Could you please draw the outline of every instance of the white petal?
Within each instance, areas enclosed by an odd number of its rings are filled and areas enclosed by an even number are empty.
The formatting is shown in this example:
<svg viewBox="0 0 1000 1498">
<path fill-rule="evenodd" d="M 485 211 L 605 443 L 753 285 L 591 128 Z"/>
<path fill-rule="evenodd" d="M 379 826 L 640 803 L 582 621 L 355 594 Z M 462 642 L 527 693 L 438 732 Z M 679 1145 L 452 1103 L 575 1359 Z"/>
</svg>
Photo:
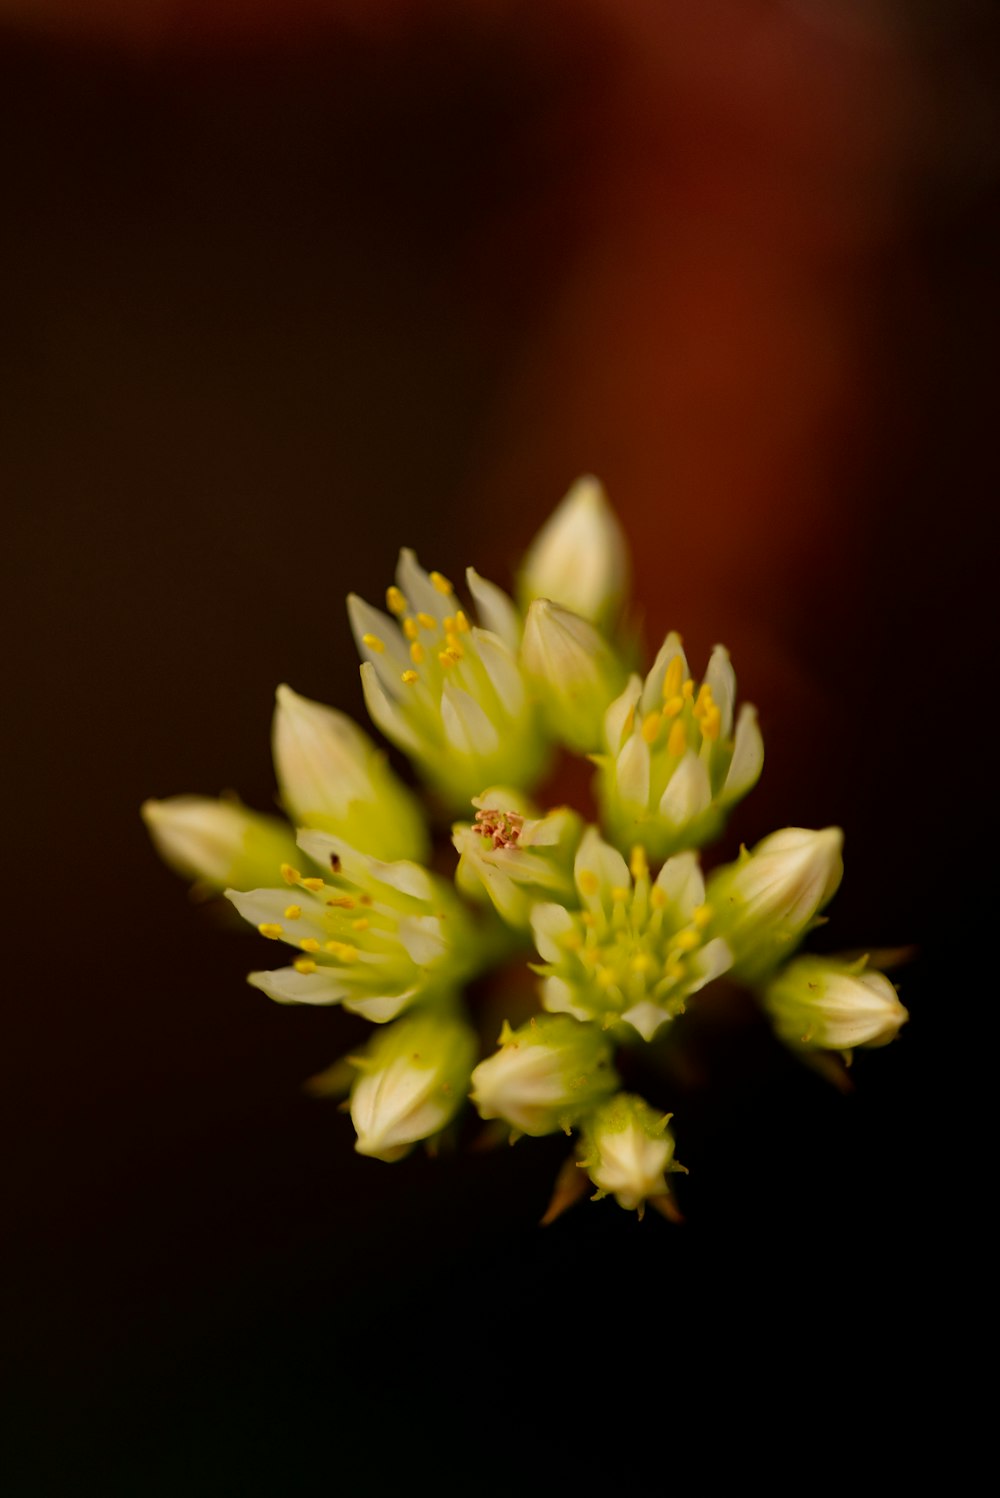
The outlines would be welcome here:
<svg viewBox="0 0 1000 1498">
<path fill-rule="evenodd" d="M 552 903 L 540 903 L 533 907 L 530 918 L 536 946 L 544 961 L 551 963 L 558 963 L 565 956 L 565 950 L 558 939 L 573 928 L 574 922 L 569 912 L 562 906 Z"/>
<path fill-rule="evenodd" d="M 574 875 L 579 889 L 581 874 L 592 873 L 598 881 L 598 896 L 609 897 L 613 888 L 631 889 L 632 883 L 628 868 L 622 855 L 603 840 L 595 827 L 589 826 L 584 833 L 574 863 Z M 582 889 L 585 898 L 589 898 L 586 891 Z"/>
<path fill-rule="evenodd" d="M 274 1001 L 285 1004 L 330 1005 L 340 1003 L 349 992 L 340 980 L 340 972 L 319 966 L 315 973 L 301 974 L 293 967 L 249 973 L 247 981 L 253 986 L 263 992 Z"/>
<path fill-rule="evenodd" d="M 703 680 L 711 689 L 713 700 L 720 711 L 721 719 L 720 732 L 722 737 L 728 738 L 732 728 L 736 689 L 735 675 L 731 664 L 728 650 L 723 645 L 716 645 L 713 651 Z"/>
<path fill-rule="evenodd" d="M 488 756 L 495 753 L 501 744 L 497 731 L 482 708 L 469 693 L 446 680 L 442 693 L 441 702 L 441 715 L 446 737 L 450 745 L 459 752 L 474 757 Z"/>
<path fill-rule="evenodd" d="M 276 773 L 283 797 L 292 816 L 304 820 L 315 814 L 344 816 L 352 800 L 370 800 L 376 793 L 366 766 L 375 750 L 365 734 L 343 713 L 298 695 L 284 683 L 277 689 L 277 703 L 273 721 L 272 744 Z"/>
<path fill-rule="evenodd" d="M 247 891 L 227 889 L 224 893 L 243 918 L 255 926 L 272 925 L 281 927 L 281 939 L 295 945 L 303 938 L 324 935 L 321 909 L 309 894 L 297 889 L 262 889 Z M 303 914 L 294 920 L 285 917 L 285 909 L 296 906 Z"/>
<path fill-rule="evenodd" d="M 667 669 L 674 656 L 679 656 L 682 662 L 682 680 L 687 678 L 690 674 L 679 634 L 672 630 L 666 637 L 646 678 L 642 696 L 642 710 L 644 715 L 649 712 L 662 706 L 663 698 L 663 684 Z"/>
<path fill-rule="evenodd" d="M 427 572 L 421 567 L 414 551 L 409 548 L 402 548 L 399 555 L 395 581 L 406 598 L 412 613 L 424 612 L 436 618 L 453 611 L 454 605 L 434 587 Z"/>
<path fill-rule="evenodd" d="M 523 710 L 526 698 L 524 683 L 515 658 L 499 636 L 487 630 L 475 628 L 471 632 L 481 661 L 500 702 L 510 717 L 518 717 Z"/>
<path fill-rule="evenodd" d="M 641 734 L 630 734 L 616 759 L 616 784 L 619 797 L 629 806 L 645 810 L 648 806 L 650 787 L 650 749 Z"/>
<path fill-rule="evenodd" d="M 552 975 L 544 979 L 541 988 L 541 997 L 543 1006 L 548 1013 L 567 1013 L 580 1020 L 587 1021 L 592 1019 L 591 1013 L 576 1003 L 576 995 L 571 986 L 558 976 Z"/>
<path fill-rule="evenodd" d="M 419 967 L 425 968 L 437 963 L 448 953 L 449 943 L 440 920 L 433 916 L 401 918 L 398 928 L 398 937 L 411 960 Z"/>
<path fill-rule="evenodd" d="M 409 1004 L 412 999 L 419 991 L 415 986 L 396 995 L 376 996 L 355 993 L 344 997 L 343 1006 L 345 1010 L 359 1015 L 372 1023 L 382 1024 L 395 1019 Z"/>
<path fill-rule="evenodd" d="M 610 753 L 614 756 L 619 752 L 630 713 L 634 711 L 642 694 L 642 681 L 638 675 L 633 674 L 620 696 L 615 699 L 607 709 L 604 720 L 605 739 Z"/>
<path fill-rule="evenodd" d="M 659 808 L 660 814 L 672 827 L 682 827 L 699 815 L 710 805 L 712 797 L 710 781 L 706 767 L 693 750 L 688 749 L 671 777 L 660 801 Z"/>
<path fill-rule="evenodd" d="M 347 604 L 349 620 L 358 651 L 363 660 L 370 661 L 377 666 L 386 667 L 386 656 L 402 670 L 411 665 L 407 645 L 396 622 L 387 614 L 373 607 L 354 593 L 348 595 Z M 380 652 L 364 643 L 365 634 L 373 636 L 385 646 L 385 652 Z"/>
<path fill-rule="evenodd" d="M 694 982 L 689 981 L 685 986 L 687 993 L 695 993 L 726 971 L 732 966 L 733 958 L 732 953 L 725 941 L 720 938 L 715 938 L 707 943 L 691 957 L 690 971 L 697 975 Z"/>
<path fill-rule="evenodd" d="M 362 686 L 367 709 L 373 721 L 392 742 L 408 753 L 419 753 L 422 747 L 420 739 L 397 704 L 387 694 L 371 662 L 362 663 L 361 670 Z"/>
<path fill-rule="evenodd" d="M 621 1014 L 620 1018 L 631 1025 L 646 1042 L 652 1041 L 660 1026 L 672 1018 L 669 1012 L 649 999 L 645 999 Z"/>
<path fill-rule="evenodd" d="M 763 740 L 758 726 L 756 709 L 749 704 L 744 704 L 741 708 L 737 722 L 732 759 L 722 789 L 720 800 L 723 804 L 728 804 L 740 798 L 753 787 L 760 775 L 764 756 Z"/>
<path fill-rule="evenodd" d="M 338 836 L 312 829 L 300 829 L 297 834 L 297 844 L 327 875 L 334 869 L 353 882 L 363 883 L 370 877 L 372 868 L 377 862 L 354 848 Z"/>
<path fill-rule="evenodd" d="M 627 578 L 627 557 L 624 537 L 598 479 L 587 475 L 577 481 L 533 540 L 523 564 L 522 581 L 529 598 L 548 598 L 594 621 L 614 607 L 624 594 Z"/>
<path fill-rule="evenodd" d="M 656 884 L 667 896 L 669 905 L 682 916 L 682 922 L 688 921 L 695 908 L 705 902 L 705 886 L 697 855 L 690 850 L 676 855 L 665 862 L 656 879 Z"/>
<path fill-rule="evenodd" d="M 520 616 L 513 602 L 507 594 L 496 585 L 478 574 L 474 568 L 469 567 L 466 574 L 469 589 L 475 603 L 477 615 L 484 626 L 499 637 L 511 652 L 516 654 L 520 644 L 522 626 Z"/>
</svg>

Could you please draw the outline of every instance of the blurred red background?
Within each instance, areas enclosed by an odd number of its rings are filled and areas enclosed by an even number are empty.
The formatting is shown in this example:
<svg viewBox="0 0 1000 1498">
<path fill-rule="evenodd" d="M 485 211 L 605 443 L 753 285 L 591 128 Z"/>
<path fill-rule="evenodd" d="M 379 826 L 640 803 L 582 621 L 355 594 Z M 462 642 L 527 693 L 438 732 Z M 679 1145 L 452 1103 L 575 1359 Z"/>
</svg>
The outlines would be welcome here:
<svg viewBox="0 0 1000 1498">
<path fill-rule="evenodd" d="M 684 1266 L 696 1329 L 801 1302 L 802 1286 L 779 1276 L 789 1238 L 804 1246 L 824 1312 L 853 1313 L 872 1296 L 865 1263 L 926 1259 L 938 1245 L 918 1199 L 940 1162 L 927 1099 L 961 1069 L 952 1008 L 978 980 L 968 910 L 992 849 L 986 664 L 995 650 L 997 27 L 987 6 L 785 0 L 294 3 L 108 4 L 5 0 L 0 6 L 4 181 L 2 470 L 9 503 L 9 667 L 17 694 L 7 783 L 15 825 L 11 908 L 47 916 L 17 947 L 28 965 L 10 981 L 13 1406 L 35 1442 L 19 1492 L 47 1492 L 42 1462 L 64 1462 L 87 1493 L 143 1478 L 144 1492 L 273 1492 L 304 1454 L 299 1421 L 322 1433 L 327 1398 L 364 1424 L 344 1367 L 378 1380 L 374 1343 L 496 1329 L 498 1281 L 540 1315 L 543 1287 L 561 1274 L 560 1337 L 576 1337 L 573 1302 L 597 1276 Z M 562 1146 L 394 1168 L 354 1160 L 346 1121 L 301 1097 L 298 1084 L 353 1041 L 344 1017 L 273 1009 L 241 981 L 256 958 L 252 936 L 225 939 L 154 860 L 136 814 L 144 796 L 233 787 L 262 808 L 273 796 L 266 738 L 276 682 L 362 713 L 343 595 L 379 596 L 401 542 L 453 576 L 469 561 L 504 582 L 526 541 L 576 474 L 601 475 L 629 531 L 649 642 L 677 626 L 696 665 L 718 638 L 731 646 L 742 694 L 760 705 L 768 764 L 722 851 L 785 824 L 845 826 L 848 877 L 832 911 L 839 945 L 916 942 L 922 957 L 902 982 L 914 1018 L 897 1047 L 858 1062 L 858 1092 L 845 1101 L 782 1058 L 756 1029 L 710 1057 L 717 1079 L 688 1098 L 689 1227 L 680 1235 L 584 1207 L 541 1236 L 535 1229 Z"/>
</svg>

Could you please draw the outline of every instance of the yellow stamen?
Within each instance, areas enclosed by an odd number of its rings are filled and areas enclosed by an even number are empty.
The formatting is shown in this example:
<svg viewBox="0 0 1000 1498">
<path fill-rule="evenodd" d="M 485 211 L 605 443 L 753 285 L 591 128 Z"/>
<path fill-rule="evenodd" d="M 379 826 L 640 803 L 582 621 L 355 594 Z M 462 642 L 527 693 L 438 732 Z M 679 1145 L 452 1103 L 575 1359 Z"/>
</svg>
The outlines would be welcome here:
<svg viewBox="0 0 1000 1498">
<path fill-rule="evenodd" d="M 278 923 L 262 923 L 257 926 L 260 934 L 269 939 L 275 940 L 280 939 L 283 934 L 283 927 Z"/>
<path fill-rule="evenodd" d="M 308 953 L 314 953 L 320 951 L 320 942 L 315 938 L 309 937 L 301 940 L 299 944 L 302 950 Z"/>
<path fill-rule="evenodd" d="M 602 987 L 608 987 L 614 982 L 615 976 L 613 970 L 607 967 L 599 967 L 595 973 L 595 981 Z"/>
<path fill-rule="evenodd" d="M 323 879 L 316 877 L 309 877 L 301 880 L 302 886 L 312 892 L 319 892 L 323 890 L 325 886 Z"/>
<path fill-rule="evenodd" d="M 665 963 L 665 974 L 675 980 L 678 980 L 683 977 L 685 972 L 683 964 L 678 957 L 672 957 Z"/>
<path fill-rule="evenodd" d="M 560 944 L 568 950 L 578 950 L 583 942 L 580 933 L 576 930 L 571 928 L 560 937 Z"/>
<path fill-rule="evenodd" d="M 623 887 L 614 887 L 611 892 L 613 901 L 618 904 L 622 904 L 626 902 L 630 899 L 631 893 L 630 889 Z"/>
<path fill-rule="evenodd" d="M 301 877 L 300 872 L 288 863 L 282 863 L 280 870 L 282 876 L 286 883 L 293 885 L 299 882 Z"/>
<path fill-rule="evenodd" d="M 687 701 L 691 701 L 694 696 L 694 684 L 693 679 L 689 678 L 684 681 L 681 691 L 682 697 Z"/>
<path fill-rule="evenodd" d="M 317 970 L 317 966 L 316 962 L 309 958 L 301 958 L 295 960 L 293 965 L 296 971 L 304 975 L 315 973 Z"/>
<path fill-rule="evenodd" d="M 710 710 L 706 712 L 701 724 L 701 730 L 704 738 L 713 742 L 719 738 L 721 727 L 721 713 L 719 708 L 713 704 Z"/>
<path fill-rule="evenodd" d="M 455 626 L 455 620 L 453 615 L 448 615 L 443 618 L 441 627 L 446 636 L 450 633 L 454 632 Z"/>
<path fill-rule="evenodd" d="M 593 871 L 584 869 L 580 872 L 576 881 L 580 892 L 585 895 L 593 895 L 597 893 L 600 887 L 598 877 Z"/>
<path fill-rule="evenodd" d="M 285 918 L 289 920 L 297 920 L 301 917 L 302 911 L 300 905 L 291 904 L 285 908 L 284 913 Z"/>
<path fill-rule="evenodd" d="M 365 633 L 362 637 L 362 643 L 369 649 L 379 654 L 384 653 L 385 649 L 384 642 L 378 637 L 371 633 Z"/>
<path fill-rule="evenodd" d="M 682 719 L 677 719 L 672 726 L 668 739 L 667 746 L 668 754 L 678 758 L 683 755 L 687 746 L 687 737 Z"/>
<path fill-rule="evenodd" d="M 699 929 L 703 929 L 711 919 L 712 913 L 711 907 L 707 903 L 696 906 L 692 913 L 692 921 Z"/>
<path fill-rule="evenodd" d="M 664 677 L 662 695 L 665 700 L 677 695 L 680 690 L 683 676 L 683 663 L 680 655 L 675 655 L 669 663 Z"/>
<path fill-rule="evenodd" d="M 693 713 L 696 718 L 704 717 L 714 706 L 710 684 L 703 683 L 699 690 L 693 709 Z"/>
<path fill-rule="evenodd" d="M 438 621 L 428 613 L 421 611 L 416 616 L 417 622 L 421 628 L 427 631 L 435 631 L 438 627 Z"/>
<path fill-rule="evenodd" d="M 579 917 L 582 924 L 589 928 L 593 928 L 595 924 L 596 920 L 594 913 L 590 911 L 583 911 Z"/>
<path fill-rule="evenodd" d="M 647 714 L 642 723 L 642 736 L 646 743 L 650 745 L 654 743 L 659 732 L 662 720 L 660 712 L 654 710 Z"/>
<path fill-rule="evenodd" d="M 405 596 L 397 586 L 390 586 L 386 593 L 386 600 L 388 609 L 397 616 L 401 616 L 407 613 L 408 605 Z"/>
<path fill-rule="evenodd" d="M 663 716 L 668 719 L 674 718 L 683 710 L 684 704 L 684 698 L 678 694 L 668 699 L 665 703 L 663 709 Z"/>
<path fill-rule="evenodd" d="M 369 928 L 369 920 L 365 917 L 360 917 L 352 922 L 352 928 L 356 931 L 363 932 Z"/>
<path fill-rule="evenodd" d="M 642 845 L 637 844 L 632 848 L 630 860 L 630 869 L 633 879 L 637 881 L 648 876 L 649 871 L 647 857 Z"/>
<path fill-rule="evenodd" d="M 458 610 L 455 615 L 455 627 L 457 631 L 462 633 L 469 632 L 470 626 L 467 617 L 462 610 Z"/>
<path fill-rule="evenodd" d="M 409 669 L 401 673 L 401 681 L 409 686 L 414 683 L 419 679 L 418 674 L 415 670 Z"/>
<path fill-rule="evenodd" d="M 454 590 L 453 586 L 449 580 L 439 572 L 433 570 L 429 575 L 430 581 L 435 590 L 446 597 L 451 596 Z"/>
<path fill-rule="evenodd" d="M 454 650 L 449 649 L 439 652 L 438 659 L 441 665 L 446 668 L 456 664 L 461 657 Z"/>
<path fill-rule="evenodd" d="M 354 898 L 348 895 L 340 895 L 326 900 L 327 907 L 335 907 L 347 909 L 352 909 L 356 907 L 356 902 Z"/>
<path fill-rule="evenodd" d="M 684 929 L 674 934 L 669 944 L 676 952 L 685 952 L 692 951 L 701 944 L 701 939 L 697 932 L 690 929 Z"/>
<path fill-rule="evenodd" d="M 456 659 L 462 659 L 464 656 L 464 648 L 454 633 L 451 633 L 446 636 L 446 642 L 448 650 Z"/>
<path fill-rule="evenodd" d="M 653 886 L 650 892 L 650 904 L 656 909 L 661 909 L 666 906 L 668 898 L 666 892 L 659 884 Z"/>
<path fill-rule="evenodd" d="M 631 970 L 637 973 L 645 972 L 650 970 L 653 964 L 653 960 L 650 954 L 645 952 L 641 952 L 634 955 L 630 961 L 630 966 Z"/>
<path fill-rule="evenodd" d="M 357 948 L 352 945 L 336 941 L 327 941 L 325 950 L 343 963 L 351 963 L 355 961 L 358 955 Z"/>
<path fill-rule="evenodd" d="M 414 665 L 418 666 L 423 663 L 425 654 L 423 645 L 418 641 L 414 641 L 410 646 L 410 655 Z"/>
<path fill-rule="evenodd" d="M 409 616 L 402 621 L 402 630 L 407 640 L 412 641 L 416 640 L 418 633 L 418 626 L 416 620 Z"/>
</svg>

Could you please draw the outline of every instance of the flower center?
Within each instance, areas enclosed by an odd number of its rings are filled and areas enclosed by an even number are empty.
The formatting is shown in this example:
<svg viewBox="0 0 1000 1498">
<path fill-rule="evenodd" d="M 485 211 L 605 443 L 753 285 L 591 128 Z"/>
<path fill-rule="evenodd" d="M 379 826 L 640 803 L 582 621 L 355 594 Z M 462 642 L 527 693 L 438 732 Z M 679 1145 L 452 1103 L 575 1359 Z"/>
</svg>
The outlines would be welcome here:
<svg viewBox="0 0 1000 1498">
<path fill-rule="evenodd" d="M 518 843 L 523 826 L 523 817 L 517 813 L 507 812 L 494 808 L 484 808 L 476 812 L 474 829 L 485 839 L 490 839 L 494 849 L 515 847 Z"/>
</svg>

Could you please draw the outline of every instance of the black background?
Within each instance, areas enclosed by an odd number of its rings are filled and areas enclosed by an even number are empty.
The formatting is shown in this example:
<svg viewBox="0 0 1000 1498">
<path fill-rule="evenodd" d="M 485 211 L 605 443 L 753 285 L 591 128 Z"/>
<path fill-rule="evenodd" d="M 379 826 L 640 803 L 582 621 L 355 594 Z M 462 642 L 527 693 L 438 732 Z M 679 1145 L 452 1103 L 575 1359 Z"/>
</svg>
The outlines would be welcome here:
<svg viewBox="0 0 1000 1498">
<path fill-rule="evenodd" d="M 8 715 L 7 1240 L 12 1492 L 280 1493 L 320 1482 L 380 1493 L 414 1470 L 493 1492 L 533 1431 L 553 1472 L 577 1449 L 665 1462 L 693 1420 L 765 1398 L 768 1444 L 798 1398 L 846 1359 L 850 1416 L 816 1392 L 825 1431 L 871 1417 L 953 1319 L 978 1216 L 963 1170 L 974 1128 L 957 1104 L 993 988 L 976 913 L 992 882 L 996 279 L 996 34 L 985 8 L 884 7 L 877 26 L 853 6 L 716 5 L 684 24 L 681 7 L 384 5 L 239 30 L 232 17 L 118 37 L 113 27 L 9 26 L 0 35 L 4 203 L 2 255 Z M 699 657 L 723 633 L 764 724 L 769 764 L 721 851 L 784 824 L 845 826 L 848 870 L 827 946 L 914 943 L 918 959 L 899 976 L 912 1022 L 889 1050 L 859 1055 L 848 1097 L 783 1055 L 743 1007 L 727 1031 L 694 1027 L 675 1105 L 684 1228 L 583 1203 L 545 1231 L 536 1227 L 565 1147 L 556 1139 L 387 1167 L 353 1155 L 349 1123 L 300 1085 L 364 1033 L 348 1016 L 277 1008 L 243 984 L 260 944 L 194 905 L 150 851 L 137 811 L 145 796 L 233 788 L 264 809 L 274 797 L 266 742 L 276 682 L 363 714 L 342 602 L 349 588 L 377 601 L 402 542 L 454 577 L 469 560 L 499 581 L 577 471 L 602 473 L 629 529 L 651 634 L 678 624 Z M 681 244 L 654 289 L 632 249 Z M 759 32 L 775 65 L 769 88 L 752 89 Z M 691 353 L 719 348 L 711 380 Z M 460 1467 L 469 1443 L 492 1454 Z"/>
</svg>

